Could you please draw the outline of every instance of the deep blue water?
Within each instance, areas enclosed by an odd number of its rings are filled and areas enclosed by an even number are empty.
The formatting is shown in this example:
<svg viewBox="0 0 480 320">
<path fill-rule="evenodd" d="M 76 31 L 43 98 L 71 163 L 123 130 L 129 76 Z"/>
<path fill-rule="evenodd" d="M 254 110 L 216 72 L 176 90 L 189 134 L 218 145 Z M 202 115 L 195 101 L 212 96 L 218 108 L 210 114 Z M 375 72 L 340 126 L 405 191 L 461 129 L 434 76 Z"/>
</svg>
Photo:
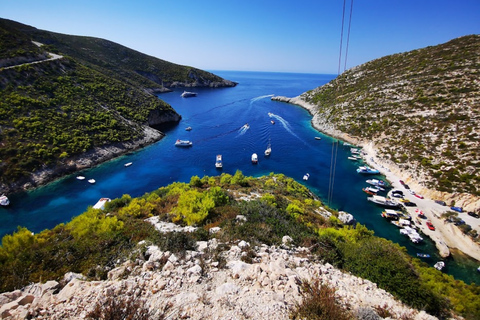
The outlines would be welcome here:
<svg viewBox="0 0 480 320">
<path fill-rule="evenodd" d="M 240 169 L 245 175 L 260 176 L 272 172 L 285 174 L 305 184 L 326 203 L 329 187 L 333 139 L 318 132 L 311 126 L 309 113 L 302 108 L 270 100 L 271 95 L 280 95 L 292 97 L 324 84 L 333 79 L 334 75 L 220 71 L 215 73 L 225 78 L 239 83 L 235 88 L 195 89 L 199 96 L 191 98 L 180 98 L 182 90 L 158 95 L 161 99 L 172 105 L 177 112 L 182 115 L 182 120 L 177 126 L 165 130 L 166 137 L 157 143 L 134 153 L 108 162 L 80 173 L 88 178 L 94 178 L 97 182 L 93 185 L 77 180 L 73 175 L 32 191 L 9 196 L 12 206 L 0 209 L 0 236 L 11 233 L 21 224 L 35 233 L 69 220 L 103 197 L 116 198 L 126 194 L 135 197 L 175 181 L 188 182 L 192 176 L 217 175 L 223 172 L 233 174 Z M 415 245 L 399 234 L 399 230 L 380 217 L 381 209 L 366 200 L 366 194 L 362 191 L 367 177 L 355 173 L 357 165 L 346 158 L 350 155 L 349 148 L 340 145 L 338 149 L 331 207 L 352 213 L 358 221 L 374 231 L 376 235 L 389 239 L 406 247 L 409 253 L 415 256 L 417 252 L 431 253 L 432 259 L 425 261 L 431 265 L 440 259 L 432 242 L 427 239 L 423 244 Z M 480 283 L 480 276 L 476 271 L 478 261 L 456 257 L 448 259 L 445 271 L 464 281 Z M 185 139 L 193 141 L 193 148 L 174 147 L 175 139 Z M 223 170 L 217 170 L 214 165 L 217 154 L 223 154 Z M 259 155 L 259 164 L 252 165 L 250 159 L 253 152 Z M 264 151 L 270 142 L 273 151 L 269 157 L 264 157 Z M 310 173 L 310 179 L 306 182 L 301 179 L 305 173 Z M 124 167 L 125 162 L 133 162 L 132 166 Z M 248 123 L 248 131 L 241 128 Z M 321 136 L 322 140 L 315 140 L 314 136 Z M 191 131 L 184 130 L 189 126 L 193 127 Z"/>
</svg>

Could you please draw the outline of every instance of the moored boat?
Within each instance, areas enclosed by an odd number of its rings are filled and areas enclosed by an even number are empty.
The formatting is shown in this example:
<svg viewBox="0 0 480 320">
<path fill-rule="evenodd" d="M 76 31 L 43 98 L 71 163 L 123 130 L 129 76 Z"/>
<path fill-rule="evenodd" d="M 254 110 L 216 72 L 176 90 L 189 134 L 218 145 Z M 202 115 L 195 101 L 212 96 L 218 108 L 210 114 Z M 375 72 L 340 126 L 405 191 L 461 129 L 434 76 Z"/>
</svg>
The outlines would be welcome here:
<svg viewBox="0 0 480 320">
<path fill-rule="evenodd" d="M 184 91 L 181 95 L 181 97 L 185 97 L 183 98 L 189 97 L 193 97 L 197 96 L 197 93 L 193 92 Z"/>
<path fill-rule="evenodd" d="M 124 166 L 127 167 L 131 166 L 133 163 L 134 162 L 127 162 L 129 163 L 125 163 Z"/>
<path fill-rule="evenodd" d="M 257 164 L 258 162 L 258 157 L 256 153 L 253 153 L 251 157 L 251 160 L 252 164 Z"/>
<path fill-rule="evenodd" d="M 310 175 L 308 174 L 310 173 L 306 173 L 303 177 L 303 180 L 307 181 L 308 180 Z"/>
<path fill-rule="evenodd" d="M 315 139 L 317 140 L 321 140 L 321 137 L 316 136 Z"/>
<path fill-rule="evenodd" d="M 384 196 L 373 195 L 372 197 L 368 197 L 367 200 L 384 207 L 387 208 L 397 208 L 401 205 L 399 203 L 391 199 L 383 197 Z"/>
<path fill-rule="evenodd" d="M 413 243 L 419 243 L 423 241 L 423 239 L 418 233 L 416 230 L 408 226 L 405 226 L 404 228 L 400 230 L 400 232 L 403 236 L 404 235 L 408 236 Z"/>
<path fill-rule="evenodd" d="M 193 145 L 193 143 L 191 141 L 187 140 L 183 140 L 177 139 L 175 143 L 175 146 L 182 147 L 189 147 Z"/>
<path fill-rule="evenodd" d="M 442 261 L 438 261 L 440 262 L 435 263 L 434 268 L 440 271 L 445 267 L 445 263 Z"/>
<path fill-rule="evenodd" d="M 378 174 L 379 172 L 379 170 L 372 168 L 368 166 L 361 166 L 356 169 L 357 173 L 366 174 Z"/>
<path fill-rule="evenodd" d="M 217 155 L 216 158 L 216 160 L 215 164 L 216 168 L 220 168 L 219 169 L 223 167 L 222 159 L 222 155 Z"/>
<path fill-rule="evenodd" d="M 111 201 L 111 199 L 109 198 L 102 198 L 92 207 L 95 209 L 99 209 L 103 210 L 104 208 L 106 203 Z"/>
<path fill-rule="evenodd" d="M 7 206 L 11 203 L 10 202 L 7 196 L 3 194 L 0 197 L 0 205 L 3 206 Z"/>
<path fill-rule="evenodd" d="M 417 253 L 417 257 L 424 258 L 429 258 L 430 256 L 429 254 L 425 253 Z"/>
<path fill-rule="evenodd" d="M 355 157 L 349 156 L 348 159 L 353 161 L 357 161 L 359 160 Z"/>
<path fill-rule="evenodd" d="M 189 126 L 188 128 L 187 126 L 185 130 L 187 131 L 191 131 L 192 129 L 193 128 Z"/>
<path fill-rule="evenodd" d="M 383 217 L 390 220 L 397 220 L 400 218 L 401 214 L 401 212 L 395 210 L 389 209 L 385 209 L 382 213 L 382 217 Z"/>
<path fill-rule="evenodd" d="M 96 180 L 94 179 L 90 179 L 87 181 L 91 184 L 95 184 L 96 182 Z"/>
<path fill-rule="evenodd" d="M 363 188 L 362 190 L 366 193 L 372 195 L 376 195 L 380 190 L 380 189 L 373 187 L 368 186 L 368 187 Z"/>
<path fill-rule="evenodd" d="M 370 179 L 366 180 L 367 183 L 372 185 L 375 186 L 386 187 L 387 185 L 387 183 L 385 181 L 376 179 Z"/>
<path fill-rule="evenodd" d="M 81 180 L 85 180 L 85 177 L 83 176 L 77 176 L 76 179 Z"/>
</svg>

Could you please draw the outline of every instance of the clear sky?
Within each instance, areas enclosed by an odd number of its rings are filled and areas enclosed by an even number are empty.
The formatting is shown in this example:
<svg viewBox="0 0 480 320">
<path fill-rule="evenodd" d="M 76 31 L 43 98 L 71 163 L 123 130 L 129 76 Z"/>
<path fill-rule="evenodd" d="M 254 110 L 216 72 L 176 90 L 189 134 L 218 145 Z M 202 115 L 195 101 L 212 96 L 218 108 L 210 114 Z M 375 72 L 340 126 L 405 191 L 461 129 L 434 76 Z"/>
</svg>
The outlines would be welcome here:
<svg viewBox="0 0 480 320">
<path fill-rule="evenodd" d="M 318 73 L 338 74 L 343 1 L 339 0 L 157 0 L 0 0 L 0 17 L 17 21 L 41 29 L 67 34 L 97 37 L 107 39 L 149 55 L 172 62 L 208 70 L 231 70 Z M 480 34 L 480 0 L 356 0 L 353 4 L 352 19 L 348 52 L 347 69 L 379 57 L 442 43 L 457 37 L 472 34 Z M 351 0 L 346 0 L 345 28 L 342 58 L 344 57 Z M 344 59 L 340 70 L 344 69 Z"/>
</svg>

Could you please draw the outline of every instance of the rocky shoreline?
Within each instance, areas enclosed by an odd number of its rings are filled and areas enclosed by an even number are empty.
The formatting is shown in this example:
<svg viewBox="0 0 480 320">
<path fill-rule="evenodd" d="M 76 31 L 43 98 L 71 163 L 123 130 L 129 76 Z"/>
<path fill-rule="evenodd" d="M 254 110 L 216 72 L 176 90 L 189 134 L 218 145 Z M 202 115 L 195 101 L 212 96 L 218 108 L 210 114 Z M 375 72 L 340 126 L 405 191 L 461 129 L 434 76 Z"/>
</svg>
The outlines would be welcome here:
<svg viewBox="0 0 480 320">
<path fill-rule="evenodd" d="M 401 189 L 399 181 L 401 179 L 407 183 L 418 193 L 423 195 L 425 199 L 414 198 L 406 192 L 406 196 L 416 203 L 420 209 L 424 212 L 427 218 L 433 222 L 436 228 L 437 232 L 433 232 L 427 228 L 424 224 L 420 224 L 421 231 L 430 237 L 435 243 L 438 250 L 442 257 L 448 257 L 450 254 L 450 248 L 454 248 L 475 259 L 480 261 L 480 245 L 464 234 L 455 226 L 445 223 L 445 220 L 440 219 L 441 214 L 447 211 L 448 207 L 438 205 L 431 199 L 441 199 L 445 201 L 455 200 L 456 204 L 472 211 L 480 208 L 480 199 L 471 195 L 449 194 L 427 189 L 412 178 L 414 175 L 399 168 L 392 163 L 385 161 L 377 156 L 377 149 L 374 143 L 358 139 L 338 130 L 321 115 L 317 111 L 316 106 L 309 103 L 302 99 L 302 96 L 293 97 L 273 96 L 271 100 L 283 102 L 299 106 L 307 110 L 313 116 L 312 121 L 312 126 L 316 129 L 325 134 L 363 148 L 366 155 L 365 160 L 369 165 L 379 170 L 391 183 L 393 187 Z M 480 233 L 480 223 L 479 219 L 472 219 L 464 212 L 462 218 L 468 221 L 469 224 Z M 410 210 L 410 214 L 414 217 L 414 210 Z"/>
<path fill-rule="evenodd" d="M 147 126 L 143 126 L 143 138 L 137 140 L 113 144 L 95 148 L 78 156 L 70 158 L 64 162 L 63 166 L 48 167 L 34 172 L 28 177 L 15 182 L 9 185 L 0 184 L 0 194 L 5 193 L 13 193 L 33 189 L 46 184 L 69 174 L 72 174 L 83 169 L 90 168 L 112 159 L 136 150 L 161 140 L 165 136 L 162 132 Z"/>
</svg>

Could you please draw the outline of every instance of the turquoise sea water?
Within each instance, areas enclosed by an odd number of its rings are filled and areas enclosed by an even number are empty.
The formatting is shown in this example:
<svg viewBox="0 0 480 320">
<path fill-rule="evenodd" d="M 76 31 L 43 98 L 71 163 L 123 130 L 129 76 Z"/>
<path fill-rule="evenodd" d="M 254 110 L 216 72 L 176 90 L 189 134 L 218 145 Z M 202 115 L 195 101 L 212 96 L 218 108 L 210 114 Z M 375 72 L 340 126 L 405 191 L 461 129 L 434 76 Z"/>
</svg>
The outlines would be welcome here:
<svg viewBox="0 0 480 320">
<path fill-rule="evenodd" d="M 86 180 L 80 181 L 73 175 L 30 192 L 9 195 L 12 205 L 8 208 L 0 208 L 0 236 L 13 232 L 19 224 L 35 232 L 69 221 L 72 217 L 81 213 L 90 205 L 94 205 L 101 197 L 115 198 L 127 194 L 135 197 L 175 181 L 188 182 L 192 176 L 217 175 L 223 172 L 233 174 L 240 169 L 245 175 L 260 176 L 272 172 L 285 174 L 303 183 L 325 201 L 328 194 L 333 139 L 317 132 L 311 125 L 311 116 L 303 108 L 269 100 L 273 94 L 292 97 L 324 84 L 333 79 L 334 75 L 220 71 L 215 73 L 225 78 L 239 83 L 236 87 L 216 89 L 193 89 L 199 96 L 192 98 L 180 98 L 183 88 L 171 93 L 159 94 L 160 98 L 173 106 L 183 118 L 178 125 L 163 129 L 167 136 L 157 143 L 134 153 L 79 173 L 98 182 L 91 186 Z M 400 230 L 380 217 L 381 209 L 366 200 L 367 196 L 362 190 L 368 177 L 357 174 L 355 170 L 359 166 L 346 158 L 350 155 L 349 147 L 338 147 L 333 195 L 330 207 L 352 213 L 358 221 L 374 231 L 376 235 L 389 239 L 405 247 L 415 257 L 417 252 L 427 252 L 433 257 L 426 261 L 430 266 L 440 259 L 432 242 L 427 237 L 424 243 L 415 245 L 399 234 Z M 445 271 L 464 281 L 480 283 L 480 275 L 476 272 L 479 262 L 457 256 L 447 260 Z M 193 140 L 193 148 L 174 147 L 175 139 Z M 223 155 L 223 170 L 218 170 L 214 166 L 217 153 Z M 253 152 L 258 153 L 259 163 L 252 166 L 250 159 Z M 263 156 L 269 142 L 273 151 L 269 157 Z M 305 173 L 311 174 L 308 181 L 301 180 Z M 131 167 L 123 167 L 126 162 L 134 162 Z M 314 136 L 321 136 L 322 140 L 315 140 Z M 184 130 L 188 126 L 192 127 L 191 131 Z M 248 123 L 249 129 L 241 128 Z"/>
</svg>

